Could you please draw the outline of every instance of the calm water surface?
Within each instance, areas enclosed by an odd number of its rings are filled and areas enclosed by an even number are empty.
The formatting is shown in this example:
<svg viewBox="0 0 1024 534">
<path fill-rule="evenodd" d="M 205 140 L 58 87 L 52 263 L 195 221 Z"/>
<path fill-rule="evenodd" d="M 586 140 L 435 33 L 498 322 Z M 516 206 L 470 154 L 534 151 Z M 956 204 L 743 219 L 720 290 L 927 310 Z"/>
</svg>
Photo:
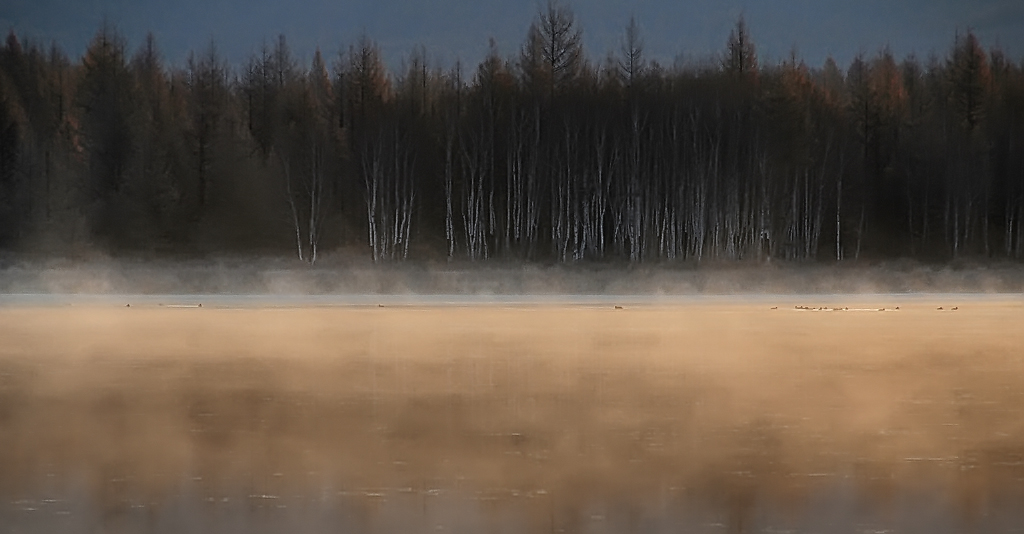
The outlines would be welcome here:
<svg viewBox="0 0 1024 534">
<path fill-rule="evenodd" d="M 220 307 L 172 308 L 147 301 L 127 309 L 103 303 L 0 307 L 0 532 L 846 532 L 867 533 L 1024 532 L 1024 304 L 1013 299 L 927 302 L 911 299 L 910 305 L 829 297 L 827 302 L 697 302 L 670 305 L 554 304 L 435 306 Z"/>
</svg>

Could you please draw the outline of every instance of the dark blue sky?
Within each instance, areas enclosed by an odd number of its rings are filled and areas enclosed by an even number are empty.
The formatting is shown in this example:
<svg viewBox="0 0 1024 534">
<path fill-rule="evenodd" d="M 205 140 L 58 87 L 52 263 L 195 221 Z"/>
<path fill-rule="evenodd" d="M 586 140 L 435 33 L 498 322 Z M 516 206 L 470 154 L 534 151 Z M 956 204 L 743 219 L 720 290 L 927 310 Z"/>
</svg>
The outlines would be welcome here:
<svg viewBox="0 0 1024 534">
<path fill-rule="evenodd" d="M 539 6 L 538 0 L 448 0 L 428 2 L 405 0 L 295 0 L 286 2 L 266 0 L 2 0 L 0 26 L 41 42 L 57 41 L 71 54 L 78 57 L 105 17 L 119 28 L 134 51 L 148 30 L 154 32 L 166 59 L 179 64 L 190 50 L 203 50 L 212 37 L 227 60 L 237 66 L 262 44 L 284 32 L 297 56 L 308 61 L 316 45 L 332 56 L 364 32 L 381 44 L 388 63 L 396 68 L 415 45 L 424 44 L 432 58 L 444 66 L 459 58 L 474 65 L 486 54 L 489 38 L 494 37 L 503 56 L 517 51 Z M 762 57 L 774 61 L 788 56 L 793 49 L 811 65 L 820 65 L 829 54 L 845 66 L 859 51 L 871 55 L 887 44 L 900 57 L 913 52 L 923 58 L 933 51 L 944 56 L 957 32 L 972 28 L 986 46 L 999 45 L 1014 58 L 1024 58 L 1024 0 L 862 0 L 854 2 L 827 0 L 577 0 L 570 3 L 584 31 L 585 44 L 591 59 L 601 59 L 616 48 L 631 14 L 638 17 L 649 57 L 670 64 L 678 57 L 699 59 L 721 50 L 737 17 L 743 12 Z"/>
</svg>

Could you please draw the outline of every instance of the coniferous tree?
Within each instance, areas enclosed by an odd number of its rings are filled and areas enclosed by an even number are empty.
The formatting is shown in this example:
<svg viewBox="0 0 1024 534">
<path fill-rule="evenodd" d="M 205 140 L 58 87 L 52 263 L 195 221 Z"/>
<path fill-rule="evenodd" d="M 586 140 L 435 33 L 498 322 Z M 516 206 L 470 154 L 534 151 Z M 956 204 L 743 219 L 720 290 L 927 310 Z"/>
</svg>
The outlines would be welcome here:
<svg viewBox="0 0 1024 534">
<path fill-rule="evenodd" d="M 186 142 L 190 155 L 186 183 L 183 193 L 194 221 L 199 221 L 210 215 L 215 199 L 216 182 L 222 175 L 217 169 L 224 150 L 223 136 L 224 123 L 229 100 L 228 68 L 220 56 L 212 40 L 200 57 L 192 53 L 186 61 L 186 69 L 183 75 L 186 94 L 187 125 L 185 131 Z"/>
<path fill-rule="evenodd" d="M 640 29 L 634 17 L 630 17 L 630 24 L 626 28 L 620 48 L 620 56 L 617 60 L 617 72 L 626 88 L 632 89 L 643 75 L 645 67 L 644 53 L 644 43 L 640 33 Z"/>
<path fill-rule="evenodd" d="M 126 204 L 132 192 L 126 188 L 130 168 L 137 149 L 133 129 L 137 103 L 127 63 L 124 38 L 111 27 L 104 25 L 92 40 L 82 60 L 82 72 L 77 90 L 77 102 L 81 115 L 81 128 L 88 169 L 89 179 L 86 189 L 92 204 L 93 229 L 104 236 L 132 228 L 120 224 L 130 206 Z"/>
<path fill-rule="evenodd" d="M 730 74 L 742 77 L 756 77 L 758 72 L 758 60 L 755 46 L 749 35 L 749 31 L 742 15 L 738 20 L 735 28 L 731 31 L 727 44 L 726 56 L 723 61 L 723 69 Z"/>
<path fill-rule="evenodd" d="M 583 65 L 582 40 L 582 31 L 576 26 L 573 11 L 554 0 L 550 0 L 545 8 L 540 11 L 529 29 L 526 42 L 522 52 L 521 67 L 529 85 L 536 90 L 541 90 L 551 95 L 569 85 L 579 75 Z"/>
<path fill-rule="evenodd" d="M 20 212 L 18 201 L 18 185 L 17 181 L 19 164 L 20 134 L 18 121 L 16 120 L 15 99 L 11 92 L 9 81 L 0 78 L 0 244 L 6 245 L 15 240 L 17 236 L 17 229 L 23 216 Z"/>
</svg>

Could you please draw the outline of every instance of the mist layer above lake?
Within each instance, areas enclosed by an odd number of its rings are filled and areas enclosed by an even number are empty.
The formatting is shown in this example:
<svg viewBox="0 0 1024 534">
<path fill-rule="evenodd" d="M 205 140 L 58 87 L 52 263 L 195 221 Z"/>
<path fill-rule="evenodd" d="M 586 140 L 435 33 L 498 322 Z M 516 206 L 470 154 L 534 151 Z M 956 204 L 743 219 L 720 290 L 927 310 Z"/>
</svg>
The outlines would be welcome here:
<svg viewBox="0 0 1024 534">
<path fill-rule="evenodd" d="M 703 532 L 888 530 L 896 532 L 1008 531 L 1024 522 L 1024 426 L 1018 412 L 1024 397 L 1024 304 L 1019 299 L 937 298 L 810 297 L 655 304 L 613 303 L 416 306 L 170 308 L 146 301 L 129 307 L 95 302 L 66 307 L 0 307 L 0 522 L 19 531 L 321 531 L 400 532 L 435 531 Z"/>
</svg>

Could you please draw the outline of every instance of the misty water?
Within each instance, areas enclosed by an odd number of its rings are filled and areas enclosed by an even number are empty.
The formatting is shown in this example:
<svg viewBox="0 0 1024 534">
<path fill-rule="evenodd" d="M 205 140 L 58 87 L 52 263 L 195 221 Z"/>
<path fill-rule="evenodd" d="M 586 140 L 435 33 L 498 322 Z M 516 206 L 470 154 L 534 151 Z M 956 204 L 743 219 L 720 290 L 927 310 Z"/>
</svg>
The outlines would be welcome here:
<svg viewBox="0 0 1024 534">
<path fill-rule="evenodd" d="M 504 302 L 388 300 L 205 300 L 194 297 L 19 298 L 0 308 L 0 529 L 13 532 L 1013 532 L 1024 530 L 1024 302 L 1019 297 L 878 295 L 696 299 L 667 302 L 620 299 L 508 299 Z"/>
</svg>

